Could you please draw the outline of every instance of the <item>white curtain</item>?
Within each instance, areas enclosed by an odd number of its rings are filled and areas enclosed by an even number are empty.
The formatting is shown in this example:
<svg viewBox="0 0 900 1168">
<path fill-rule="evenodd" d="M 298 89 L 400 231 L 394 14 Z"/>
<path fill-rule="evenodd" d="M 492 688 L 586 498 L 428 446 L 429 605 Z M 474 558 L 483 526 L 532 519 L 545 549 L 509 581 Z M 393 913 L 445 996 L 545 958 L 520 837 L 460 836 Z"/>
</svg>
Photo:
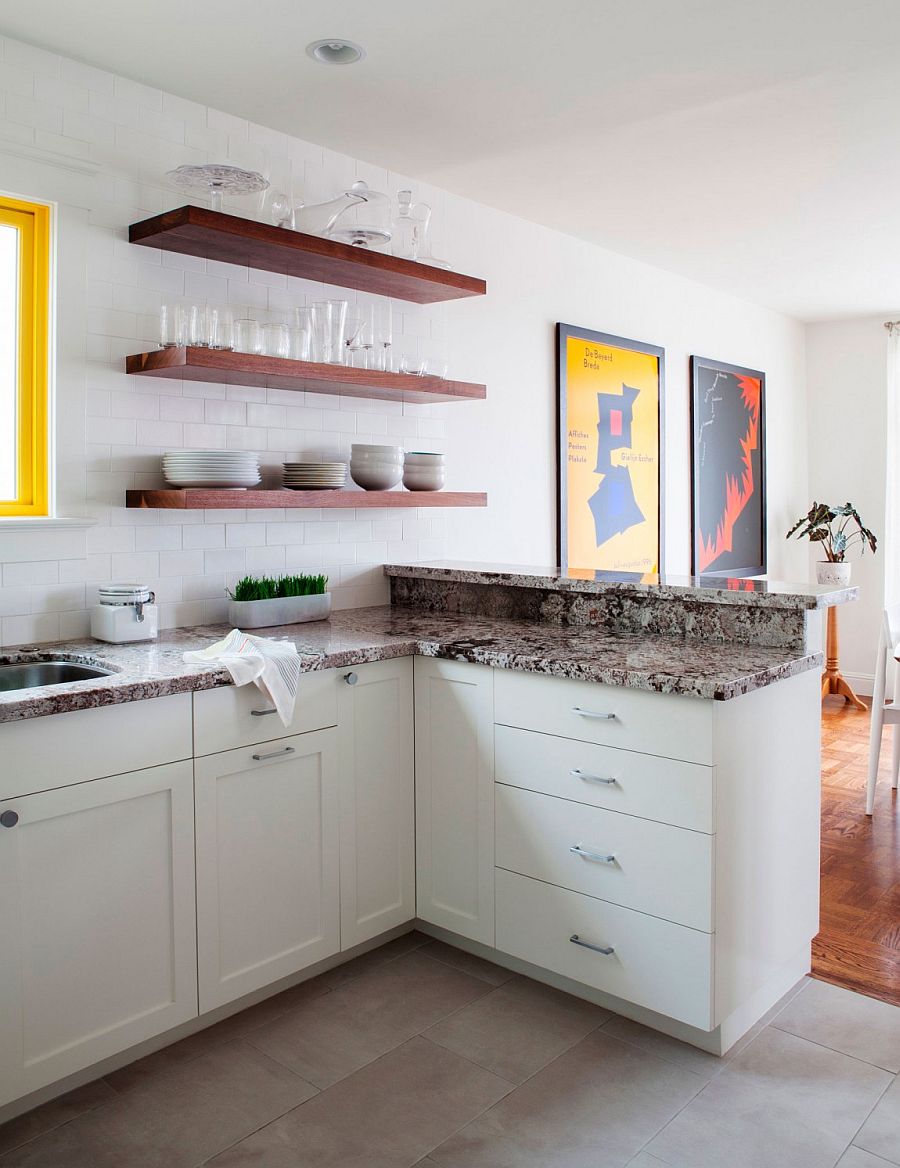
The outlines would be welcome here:
<svg viewBox="0 0 900 1168">
<path fill-rule="evenodd" d="M 885 605 L 900 603 L 900 326 L 891 323 L 888 327 L 887 387 L 887 445 L 885 526 L 883 546 L 883 559 L 885 578 Z"/>
</svg>

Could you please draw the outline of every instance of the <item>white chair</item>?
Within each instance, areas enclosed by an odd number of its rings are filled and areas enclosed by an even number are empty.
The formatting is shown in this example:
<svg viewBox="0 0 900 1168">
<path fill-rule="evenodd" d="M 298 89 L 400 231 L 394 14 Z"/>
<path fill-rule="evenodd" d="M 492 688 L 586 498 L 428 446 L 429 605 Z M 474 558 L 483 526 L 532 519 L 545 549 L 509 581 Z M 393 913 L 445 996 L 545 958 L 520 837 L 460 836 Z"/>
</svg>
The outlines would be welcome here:
<svg viewBox="0 0 900 1168">
<path fill-rule="evenodd" d="M 876 661 L 871 719 L 869 762 L 866 802 L 866 814 L 871 816 L 873 812 L 883 727 L 885 723 L 893 725 L 892 772 L 892 787 L 897 790 L 900 773 L 900 603 L 884 610 Z M 891 661 L 894 661 L 894 679 L 893 700 L 885 705 L 885 695 L 887 670 Z"/>
</svg>

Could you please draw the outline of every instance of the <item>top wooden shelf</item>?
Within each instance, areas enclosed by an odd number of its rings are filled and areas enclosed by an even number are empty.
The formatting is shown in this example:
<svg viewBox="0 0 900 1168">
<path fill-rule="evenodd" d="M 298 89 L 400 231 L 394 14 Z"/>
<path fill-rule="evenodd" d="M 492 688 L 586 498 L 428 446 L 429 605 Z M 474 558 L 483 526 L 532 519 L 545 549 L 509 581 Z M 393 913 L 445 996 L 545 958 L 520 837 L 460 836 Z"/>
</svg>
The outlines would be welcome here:
<svg viewBox="0 0 900 1168">
<path fill-rule="evenodd" d="M 187 205 L 129 226 L 129 242 L 142 245 L 273 272 L 424 304 L 486 294 L 486 281 L 389 255 L 199 207 Z"/>
</svg>

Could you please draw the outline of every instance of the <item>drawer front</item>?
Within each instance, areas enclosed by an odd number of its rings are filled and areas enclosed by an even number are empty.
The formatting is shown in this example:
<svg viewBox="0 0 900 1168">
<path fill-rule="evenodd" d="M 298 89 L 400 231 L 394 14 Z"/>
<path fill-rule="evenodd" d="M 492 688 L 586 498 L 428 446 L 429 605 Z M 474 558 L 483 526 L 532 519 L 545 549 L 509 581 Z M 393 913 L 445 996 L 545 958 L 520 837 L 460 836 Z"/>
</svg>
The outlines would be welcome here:
<svg viewBox="0 0 900 1168">
<path fill-rule="evenodd" d="M 536 793 L 496 784 L 496 866 L 702 931 L 712 932 L 713 895 L 712 866 L 713 837 Z"/>
<path fill-rule="evenodd" d="M 713 767 L 686 762 L 498 725 L 495 732 L 496 776 L 498 782 L 710 834 L 714 829 Z"/>
<path fill-rule="evenodd" d="M 712 936 L 499 869 L 496 873 L 496 949 L 630 1002 L 704 1030 L 712 1029 Z M 571 937 L 614 951 L 606 955 L 572 942 Z"/>
<path fill-rule="evenodd" d="M 301 674 L 293 721 L 286 728 L 271 704 L 253 684 L 238 687 L 230 686 L 194 693 L 194 753 L 197 757 L 337 725 L 337 688 L 349 670 L 325 670 Z"/>
<path fill-rule="evenodd" d="M 191 758 L 191 698 L 188 693 L 160 697 L 0 724 L 0 799 L 10 798 Z"/>
<path fill-rule="evenodd" d="M 499 669 L 495 671 L 495 719 L 497 723 L 670 758 L 708 764 L 712 763 L 712 701 L 683 696 L 652 693 L 619 686 L 611 686 Z"/>
</svg>

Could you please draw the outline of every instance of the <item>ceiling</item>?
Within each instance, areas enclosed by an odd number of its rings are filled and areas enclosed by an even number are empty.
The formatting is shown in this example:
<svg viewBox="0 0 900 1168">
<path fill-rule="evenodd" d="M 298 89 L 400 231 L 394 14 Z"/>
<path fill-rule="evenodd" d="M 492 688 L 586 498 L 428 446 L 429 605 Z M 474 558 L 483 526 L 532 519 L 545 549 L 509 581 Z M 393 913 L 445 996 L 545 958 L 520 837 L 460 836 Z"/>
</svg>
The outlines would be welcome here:
<svg viewBox="0 0 900 1168">
<path fill-rule="evenodd" d="M 810 321 L 900 310 L 900 3 L 896 0 L 458 0 L 447 3 L 402 0 L 189 0 L 29 0 L 29 4 L 0 0 L 0 27 L 14 36 L 440 186 Z M 307 42 L 327 36 L 347 37 L 365 46 L 367 58 L 353 66 L 323 66 L 304 55 Z"/>
</svg>

